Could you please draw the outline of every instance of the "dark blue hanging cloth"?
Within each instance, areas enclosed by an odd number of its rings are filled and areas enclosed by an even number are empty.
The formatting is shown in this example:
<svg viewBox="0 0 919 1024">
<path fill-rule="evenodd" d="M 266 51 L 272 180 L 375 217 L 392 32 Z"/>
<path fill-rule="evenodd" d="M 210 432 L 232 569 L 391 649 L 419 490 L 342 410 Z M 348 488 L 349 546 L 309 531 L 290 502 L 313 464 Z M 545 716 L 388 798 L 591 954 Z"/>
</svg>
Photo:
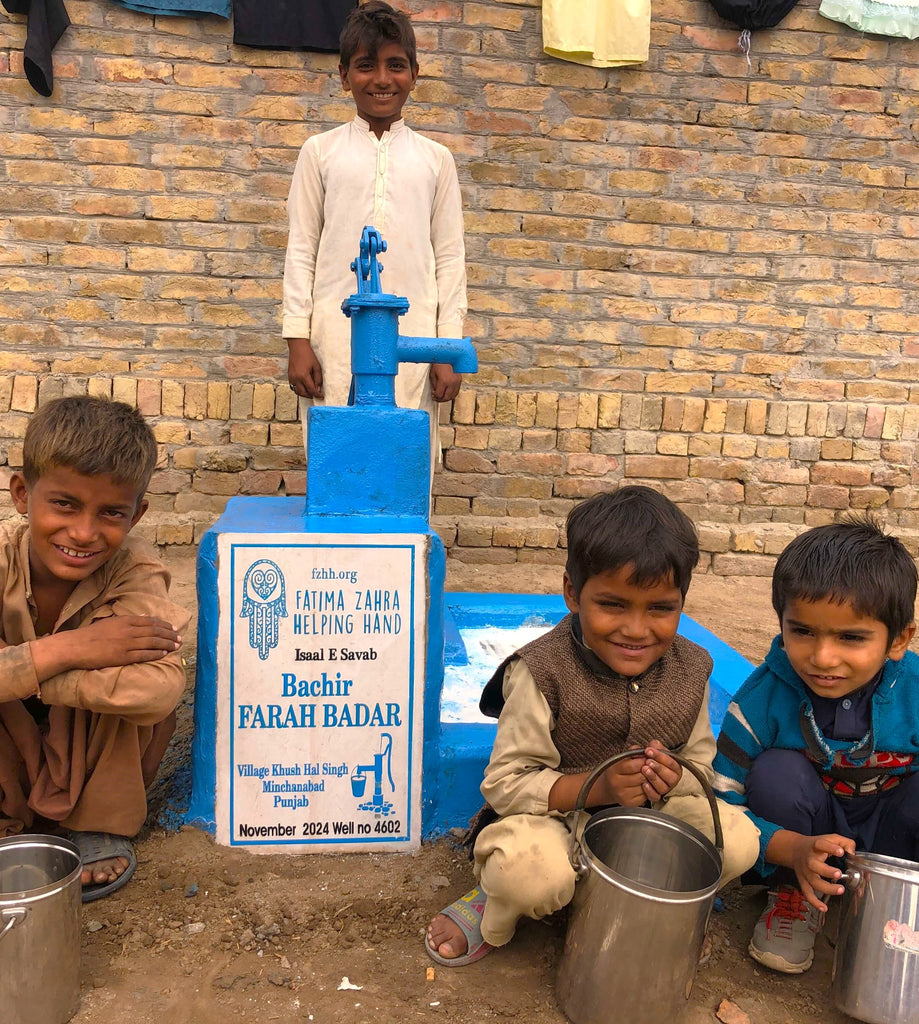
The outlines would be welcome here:
<svg viewBox="0 0 919 1024">
<path fill-rule="evenodd" d="M 234 44 L 271 49 L 301 49 L 338 52 L 339 37 L 348 13 L 356 5 L 355 0 L 233 0 Z"/>
<path fill-rule="evenodd" d="M 66 29 L 71 23 L 62 0 L 1 0 L 8 13 L 27 15 L 27 28 L 26 41 L 23 53 L 25 74 L 32 88 L 42 96 L 50 96 L 53 90 L 52 50 Z"/>
</svg>

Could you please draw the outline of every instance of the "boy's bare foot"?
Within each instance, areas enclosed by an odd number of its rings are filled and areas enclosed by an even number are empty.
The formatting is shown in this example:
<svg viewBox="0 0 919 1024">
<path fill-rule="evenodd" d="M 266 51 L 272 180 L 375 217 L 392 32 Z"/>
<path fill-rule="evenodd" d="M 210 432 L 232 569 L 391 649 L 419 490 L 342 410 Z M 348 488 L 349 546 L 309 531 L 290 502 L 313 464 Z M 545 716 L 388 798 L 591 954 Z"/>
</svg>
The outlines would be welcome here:
<svg viewBox="0 0 919 1024">
<path fill-rule="evenodd" d="M 126 837 L 102 832 L 85 832 L 66 830 L 65 835 L 76 847 L 82 861 L 81 883 L 83 888 L 82 901 L 86 903 L 107 896 L 127 883 L 136 868 L 136 856 L 132 843 Z"/>
<path fill-rule="evenodd" d="M 92 862 L 84 866 L 81 875 L 81 884 L 84 886 L 103 884 L 113 881 L 124 873 L 129 864 L 128 858 L 119 856 Z"/>
<path fill-rule="evenodd" d="M 456 922 L 441 913 L 436 915 L 429 924 L 427 932 L 427 945 L 445 959 L 452 959 L 462 956 L 467 952 L 468 944 L 466 935 Z"/>
<path fill-rule="evenodd" d="M 481 935 L 481 925 L 487 897 L 480 888 L 474 888 L 456 900 L 431 920 L 426 934 L 425 945 L 431 958 L 445 966 L 458 967 L 473 963 L 488 954 L 493 948 Z"/>
</svg>

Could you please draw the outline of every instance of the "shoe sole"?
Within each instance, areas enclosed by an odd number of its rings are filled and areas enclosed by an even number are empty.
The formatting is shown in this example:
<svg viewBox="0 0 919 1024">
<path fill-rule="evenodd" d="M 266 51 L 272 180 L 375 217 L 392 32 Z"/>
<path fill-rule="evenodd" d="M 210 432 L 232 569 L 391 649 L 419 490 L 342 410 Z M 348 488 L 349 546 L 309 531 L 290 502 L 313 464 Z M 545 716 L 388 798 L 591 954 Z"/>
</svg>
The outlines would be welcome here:
<svg viewBox="0 0 919 1024">
<path fill-rule="evenodd" d="M 793 963 L 774 953 L 761 951 L 751 943 L 748 947 L 748 954 L 756 961 L 766 967 L 785 974 L 801 974 L 807 971 L 812 965 L 814 957 L 813 949 L 809 954 L 807 960 L 801 963 Z"/>
</svg>

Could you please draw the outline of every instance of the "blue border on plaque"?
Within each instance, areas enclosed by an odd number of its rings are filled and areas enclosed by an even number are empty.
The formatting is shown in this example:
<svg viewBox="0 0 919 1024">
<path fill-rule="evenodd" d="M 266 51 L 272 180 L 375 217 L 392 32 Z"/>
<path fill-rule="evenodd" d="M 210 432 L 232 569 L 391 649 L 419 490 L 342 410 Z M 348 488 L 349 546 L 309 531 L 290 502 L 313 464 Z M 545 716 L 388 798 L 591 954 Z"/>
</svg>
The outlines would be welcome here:
<svg viewBox="0 0 919 1024">
<path fill-rule="evenodd" d="M 415 621 L 416 544 L 306 543 L 287 544 L 248 542 L 230 544 L 230 631 L 229 700 L 230 704 L 229 725 L 229 787 L 228 796 L 229 840 L 230 846 L 250 847 L 255 846 L 302 846 L 341 844 L 406 843 L 412 840 L 413 759 L 415 696 L 414 689 L 416 652 Z M 370 548 L 379 550 L 408 549 L 411 557 L 410 582 L 410 620 L 411 626 L 408 689 L 408 738 L 407 749 L 408 765 L 406 795 L 406 828 L 404 837 L 389 834 L 356 836 L 352 838 L 341 836 L 328 837 L 285 839 L 279 837 L 238 839 L 235 832 L 235 816 L 233 780 L 235 727 L 235 660 L 233 656 L 236 640 L 237 617 L 236 570 L 236 550 L 245 548 L 266 549 L 277 548 L 287 550 L 306 548 L 338 549 Z"/>
</svg>

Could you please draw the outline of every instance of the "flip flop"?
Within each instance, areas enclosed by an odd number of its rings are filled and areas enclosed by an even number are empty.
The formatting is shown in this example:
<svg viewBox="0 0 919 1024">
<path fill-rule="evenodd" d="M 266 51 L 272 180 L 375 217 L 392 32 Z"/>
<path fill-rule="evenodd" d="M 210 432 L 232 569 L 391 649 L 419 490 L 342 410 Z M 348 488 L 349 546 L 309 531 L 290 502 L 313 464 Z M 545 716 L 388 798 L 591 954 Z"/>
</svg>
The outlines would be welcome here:
<svg viewBox="0 0 919 1024">
<path fill-rule="evenodd" d="M 106 897 L 124 886 L 134 873 L 137 865 L 136 854 L 132 843 L 125 837 L 102 832 L 81 832 L 68 830 L 65 835 L 77 848 L 84 866 L 103 860 L 119 857 L 125 857 L 129 863 L 124 872 L 112 881 L 105 883 L 95 883 L 82 887 L 82 902 L 87 903 Z"/>
<path fill-rule="evenodd" d="M 455 922 L 467 938 L 467 952 L 461 956 L 450 958 L 444 957 L 432 949 L 425 937 L 425 948 L 429 956 L 437 963 L 447 967 L 458 967 L 470 964 L 480 959 L 492 951 L 493 947 L 484 940 L 481 933 L 481 921 L 487 897 L 481 889 L 475 888 L 439 912 Z"/>
</svg>

